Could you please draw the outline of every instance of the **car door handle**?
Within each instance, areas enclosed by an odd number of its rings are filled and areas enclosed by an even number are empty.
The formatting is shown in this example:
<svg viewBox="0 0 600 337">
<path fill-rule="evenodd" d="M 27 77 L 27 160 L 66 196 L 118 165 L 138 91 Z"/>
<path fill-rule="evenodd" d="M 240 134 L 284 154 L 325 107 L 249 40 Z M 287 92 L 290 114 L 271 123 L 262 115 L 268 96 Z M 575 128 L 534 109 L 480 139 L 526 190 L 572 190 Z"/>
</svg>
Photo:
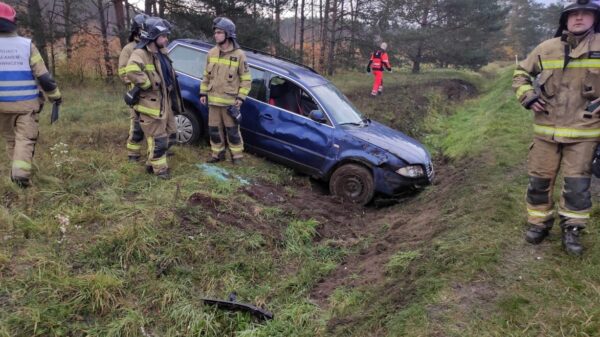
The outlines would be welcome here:
<svg viewBox="0 0 600 337">
<path fill-rule="evenodd" d="M 260 117 L 268 120 L 272 120 L 273 119 L 272 115 L 268 114 L 261 114 Z"/>
</svg>

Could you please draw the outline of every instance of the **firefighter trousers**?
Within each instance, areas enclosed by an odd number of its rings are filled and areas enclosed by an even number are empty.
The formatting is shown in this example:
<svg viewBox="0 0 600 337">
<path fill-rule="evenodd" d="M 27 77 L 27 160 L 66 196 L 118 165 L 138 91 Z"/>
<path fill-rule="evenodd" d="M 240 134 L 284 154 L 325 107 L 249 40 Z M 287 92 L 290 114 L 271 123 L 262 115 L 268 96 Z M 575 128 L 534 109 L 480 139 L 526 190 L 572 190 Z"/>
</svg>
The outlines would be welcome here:
<svg viewBox="0 0 600 337">
<path fill-rule="evenodd" d="M 147 141 L 147 156 L 148 154 L 146 165 L 148 166 L 152 166 L 153 172 L 158 175 L 167 171 L 168 169 L 167 159 L 168 141 L 168 135 L 166 129 L 167 119 L 161 119 L 153 118 L 140 114 L 140 125 L 144 134 L 145 134 Z"/>
<path fill-rule="evenodd" d="M 240 132 L 240 128 L 229 114 L 227 111 L 227 106 L 219 106 L 209 105 L 209 118 L 208 122 L 209 126 L 209 134 L 212 156 L 215 158 L 222 157 L 228 147 L 231 152 L 232 158 L 238 159 L 243 157 L 243 152 L 244 146 L 242 137 Z"/>
<path fill-rule="evenodd" d="M 529 182 L 526 195 L 528 222 L 537 226 L 551 227 L 554 221 L 554 213 L 553 192 L 558 173 L 562 170 L 563 184 L 558 211 L 561 226 L 570 226 L 585 227 L 589 218 L 592 206 L 590 189 L 591 179 L 591 164 L 595 149 L 598 143 L 594 141 L 586 141 L 574 143 L 558 143 L 536 138 L 530 146 L 528 158 L 528 168 Z"/>
<path fill-rule="evenodd" d="M 140 123 L 140 117 L 138 113 L 136 113 L 134 109 L 130 109 L 130 123 L 129 134 L 127 142 L 127 151 L 129 157 L 140 157 L 141 149 L 141 145 L 144 138 L 144 133 L 142 130 Z"/>
<path fill-rule="evenodd" d="M 0 133 L 6 141 L 6 148 L 9 159 L 12 163 L 11 174 L 13 178 L 23 178 L 30 179 L 32 168 L 32 164 L 35 148 L 39 133 L 38 123 L 39 117 L 38 111 L 23 114 L 7 113 L 0 113 Z"/>
</svg>

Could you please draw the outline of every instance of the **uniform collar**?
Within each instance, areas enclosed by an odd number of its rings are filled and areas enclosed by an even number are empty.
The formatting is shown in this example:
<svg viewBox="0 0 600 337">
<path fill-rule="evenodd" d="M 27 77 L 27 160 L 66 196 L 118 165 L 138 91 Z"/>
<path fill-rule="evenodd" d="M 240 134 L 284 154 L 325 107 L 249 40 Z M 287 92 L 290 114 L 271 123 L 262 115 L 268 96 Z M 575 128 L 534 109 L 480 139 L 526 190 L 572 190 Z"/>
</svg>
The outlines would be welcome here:
<svg viewBox="0 0 600 337">
<path fill-rule="evenodd" d="M 228 48 L 226 49 L 222 49 L 218 46 L 219 51 L 224 54 L 227 53 L 231 52 L 235 50 L 235 46 L 230 40 L 230 44 Z"/>
<path fill-rule="evenodd" d="M 566 43 L 569 43 L 572 47 L 572 48 L 569 54 L 569 58 L 578 58 L 586 54 L 590 51 L 591 42 L 592 42 L 595 36 L 593 29 L 592 29 L 580 36 L 577 36 L 573 34 L 569 33 L 567 39 Z"/>
</svg>

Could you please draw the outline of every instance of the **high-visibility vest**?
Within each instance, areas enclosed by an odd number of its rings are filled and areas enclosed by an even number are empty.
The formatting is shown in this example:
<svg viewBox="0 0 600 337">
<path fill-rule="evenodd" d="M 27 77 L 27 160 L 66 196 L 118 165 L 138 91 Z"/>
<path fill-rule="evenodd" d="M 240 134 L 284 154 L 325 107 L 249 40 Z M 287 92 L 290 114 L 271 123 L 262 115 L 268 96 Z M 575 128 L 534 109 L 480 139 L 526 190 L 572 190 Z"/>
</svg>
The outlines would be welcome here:
<svg viewBox="0 0 600 337">
<path fill-rule="evenodd" d="M 31 40 L 18 36 L 10 37 L 0 38 L 0 102 L 17 102 L 33 100 L 38 98 L 39 90 L 30 65 Z"/>
<path fill-rule="evenodd" d="M 388 56 L 386 52 L 380 49 L 378 49 L 374 52 L 373 52 L 370 59 L 371 63 L 371 69 L 375 71 L 382 71 L 384 66 L 388 68 L 390 67 L 389 62 Z"/>
</svg>

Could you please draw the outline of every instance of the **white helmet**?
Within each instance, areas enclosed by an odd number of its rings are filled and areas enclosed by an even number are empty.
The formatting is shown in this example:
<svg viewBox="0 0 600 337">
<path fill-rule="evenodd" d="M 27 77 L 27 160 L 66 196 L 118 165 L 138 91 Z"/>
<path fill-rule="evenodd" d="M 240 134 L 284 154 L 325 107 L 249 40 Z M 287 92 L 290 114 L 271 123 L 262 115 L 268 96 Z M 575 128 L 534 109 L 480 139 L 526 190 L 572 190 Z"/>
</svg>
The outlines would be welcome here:
<svg viewBox="0 0 600 337">
<path fill-rule="evenodd" d="M 386 50 L 387 48 L 387 43 L 383 42 L 382 42 L 380 46 L 381 49 Z"/>
</svg>

